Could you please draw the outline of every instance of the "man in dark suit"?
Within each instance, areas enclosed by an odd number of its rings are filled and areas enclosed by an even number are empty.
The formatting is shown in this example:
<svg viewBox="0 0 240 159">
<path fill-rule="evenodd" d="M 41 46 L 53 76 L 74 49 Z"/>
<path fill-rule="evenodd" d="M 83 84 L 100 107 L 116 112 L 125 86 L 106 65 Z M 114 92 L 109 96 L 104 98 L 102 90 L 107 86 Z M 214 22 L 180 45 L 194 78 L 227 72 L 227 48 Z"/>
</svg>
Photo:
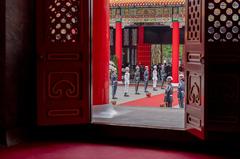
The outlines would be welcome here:
<svg viewBox="0 0 240 159">
<path fill-rule="evenodd" d="M 178 86 L 178 98 L 179 106 L 180 108 L 184 108 L 184 103 L 185 89 L 184 75 L 182 74 L 179 75 L 180 80 Z"/>
<path fill-rule="evenodd" d="M 112 99 L 117 99 L 117 97 L 115 97 L 117 89 L 117 79 L 116 68 L 114 68 L 112 74 L 111 73 L 111 78 L 112 92 Z"/>
<path fill-rule="evenodd" d="M 161 67 L 161 89 L 163 89 L 163 86 L 166 80 L 167 74 L 165 68 L 166 70 L 166 64 L 164 63 Z"/>
<path fill-rule="evenodd" d="M 138 91 L 139 84 L 140 80 L 140 70 L 139 66 L 136 66 L 136 70 L 134 74 L 135 88 L 135 94 L 140 94 Z"/>
<path fill-rule="evenodd" d="M 165 102 L 166 107 L 172 107 L 173 97 L 173 89 L 172 82 L 173 78 L 170 76 L 168 76 L 166 80 L 167 82 L 167 86 L 165 90 L 164 102 Z"/>
<path fill-rule="evenodd" d="M 145 66 L 144 77 L 144 92 L 148 92 L 147 89 L 148 84 L 149 76 L 148 66 Z"/>
</svg>

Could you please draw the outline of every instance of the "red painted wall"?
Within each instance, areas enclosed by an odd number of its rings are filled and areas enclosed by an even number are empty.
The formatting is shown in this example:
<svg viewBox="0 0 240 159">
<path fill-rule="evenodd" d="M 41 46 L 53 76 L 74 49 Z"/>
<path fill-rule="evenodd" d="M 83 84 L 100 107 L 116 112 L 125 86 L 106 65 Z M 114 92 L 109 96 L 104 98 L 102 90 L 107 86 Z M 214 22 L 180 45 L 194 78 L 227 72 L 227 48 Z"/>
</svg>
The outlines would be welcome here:
<svg viewBox="0 0 240 159">
<path fill-rule="evenodd" d="M 137 62 L 138 64 L 142 64 L 146 66 L 147 65 L 150 69 L 151 63 L 151 44 L 148 44 L 144 43 L 144 27 L 142 26 L 141 25 L 138 29 L 138 38 L 137 55 Z"/>
<path fill-rule="evenodd" d="M 110 46 L 109 25 L 109 0 L 100 0 L 102 1 L 97 0 L 99 1 L 94 1 L 93 6 L 94 10 L 93 15 L 93 56 L 92 54 L 93 70 L 92 76 L 93 82 L 93 105 L 109 104 L 109 70 L 110 50 Z"/>
<path fill-rule="evenodd" d="M 115 43 L 116 41 L 115 47 L 115 51 L 118 62 L 118 80 L 121 81 L 122 74 L 121 70 L 122 66 L 122 23 L 120 22 L 116 22 L 116 36 Z"/>
<path fill-rule="evenodd" d="M 179 22 L 175 21 L 177 22 L 173 22 L 172 25 L 173 29 L 172 34 L 172 71 L 173 83 L 178 83 L 179 81 L 178 77 L 179 75 L 178 76 L 179 64 L 179 41 L 180 37 Z"/>
</svg>

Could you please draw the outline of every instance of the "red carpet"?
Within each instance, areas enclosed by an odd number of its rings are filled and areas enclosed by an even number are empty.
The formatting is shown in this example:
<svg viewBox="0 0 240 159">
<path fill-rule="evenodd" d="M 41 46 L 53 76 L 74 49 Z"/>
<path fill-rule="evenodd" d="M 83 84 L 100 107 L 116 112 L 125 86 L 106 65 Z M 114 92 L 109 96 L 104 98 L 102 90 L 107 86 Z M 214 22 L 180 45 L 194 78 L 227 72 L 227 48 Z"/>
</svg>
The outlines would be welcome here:
<svg viewBox="0 0 240 159">
<path fill-rule="evenodd" d="M 123 106 L 132 106 L 145 107 L 143 106 L 148 107 L 160 107 L 160 105 L 164 104 L 164 94 L 158 94 L 160 95 L 156 95 L 151 97 L 146 97 L 136 100 L 135 100 L 128 102 L 120 104 L 118 105 Z M 177 93 L 176 90 L 173 94 L 173 107 L 176 106 L 178 106 L 178 102 Z"/>
<path fill-rule="evenodd" d="M 60 142 L 56 143 L 37 143 L 24 145 L 20 145 L 4 149 L 0 149 L 0 159 L 219 159 L 223 157 L 206 154 L 173 150 L 159 149 L 142 148 L 125 146 L 118 146 L 103 144 L 78 143 L 63 143 Z"/>
</svg>

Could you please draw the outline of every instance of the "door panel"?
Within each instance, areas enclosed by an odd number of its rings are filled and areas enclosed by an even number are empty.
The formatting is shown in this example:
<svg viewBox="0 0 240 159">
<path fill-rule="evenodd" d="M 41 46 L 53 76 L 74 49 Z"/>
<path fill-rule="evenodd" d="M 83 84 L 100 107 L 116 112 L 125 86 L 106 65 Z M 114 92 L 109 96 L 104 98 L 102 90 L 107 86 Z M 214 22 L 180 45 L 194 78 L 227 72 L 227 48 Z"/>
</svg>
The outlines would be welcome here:
<svg viewBox="0 0 240 159">
<path fill-rule="evenodd" d="M 90 33 L 89 26 L 90 20 L 89 4 L 88 0 L 37 0 L 37 24 L 36 29 L 37 53 L 38 58 L 37 65 L 37 91 L 38 95 L 37 100 L 38 108 L 37 112 L 39 125 L 73 124 L 86 123 L 90 121 L 90 67 L 89 57 L 90 55 Z"/>
<path fill-rule="evenodd" d="M 239 19 L 240 13 L 239 7 L 240 5 L 240 1 L 206 1 L 206 12 L 205 25 L 206 29 L 205 36 L 206 41 L 205 45 L 207 53 L 207 75 L 206 73 L 207 80 L 206 80 L 208 87 L 206 98 L 209 106 L 207 112 L 207 126 L 206 128 L 208 132 L 220 132 L 236 134 L 240 132 L 240 73 L 239 69 L 240 63 L 240 31 L 240 23 Z"/>
<path fill-rule="evenodd" d="M 187 6 L 186 22 L 185 39 L 185 52 L 184 56 L 185 70 L 186 76 L 185 74 L 186 86 L 186 106 L 185 121 L 186 127 L 189 132 L 202 139 L 206 138 L 205 137 L 204 125 L 204 117 L 205 107 L 204 94 L 205 94 L 204 90 L 205 84 L 204 57 L 205 53 L 204 46 L 204 26 L 202 18 L 204 16 L 204 12 L 202 8 L 204 8 L 204 0 L 186 0 Z"/>
</svg>

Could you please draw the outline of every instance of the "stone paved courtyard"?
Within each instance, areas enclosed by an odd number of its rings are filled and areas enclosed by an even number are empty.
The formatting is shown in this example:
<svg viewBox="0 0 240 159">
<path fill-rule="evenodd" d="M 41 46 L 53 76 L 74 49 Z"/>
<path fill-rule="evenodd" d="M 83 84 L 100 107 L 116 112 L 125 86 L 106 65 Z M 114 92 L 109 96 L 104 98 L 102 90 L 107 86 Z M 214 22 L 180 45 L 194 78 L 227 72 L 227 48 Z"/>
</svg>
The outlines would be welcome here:
<svg viewBox="0 0 240 159">
<path fill-rule="evenodd" d="M 122 125 L 126 126 L 149 127 L 169 129 L 173 129 L 184 130 L 184 109 L 178 108 L 178 106 L 173 108 L 157 107 L 143 107 L 121 106 L 108 104 L 106 105 L 101 105 L 93 106 L 92 113 L 92 119 L 93 123 L 99 124 Z M 139 99 L 146 97 L 144 91 L 143 86 L 139 86 L 139 91 L 140 95 L 135 95 L 135 90 L 134 86 L 130 86 L 129 93 L 130 97 L 124 97 L 124 85 L 118 85 L 117 94 L 118 99 L 116 99 L 118 105 L 120 104 Z M 162 93 L 164 93 L 164 89 L 160 89 L 158 86 L 158 91 L 153 91 L 151 84 L 148 88 L 148 91 L 152 93 L 152 95 L 156 95 Z M 110 89 L 110 102 L 111 100 L 111 86 Z"/>
</svg>

